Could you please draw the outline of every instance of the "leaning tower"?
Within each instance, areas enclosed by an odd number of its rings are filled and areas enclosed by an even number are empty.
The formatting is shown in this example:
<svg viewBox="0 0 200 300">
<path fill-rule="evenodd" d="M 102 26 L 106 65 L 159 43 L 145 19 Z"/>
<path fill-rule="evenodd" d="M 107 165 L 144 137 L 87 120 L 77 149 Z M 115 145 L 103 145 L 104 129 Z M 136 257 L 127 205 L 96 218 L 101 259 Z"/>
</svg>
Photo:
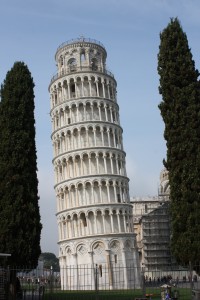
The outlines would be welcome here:
<svg viewBox="0 0 200 300">
<path fill-rule="evenodd" d="M 61 281 L 62 289 L 83 289 L 83 283 L 89 290 L 89 281 L 94 282 L 86 278 L 94 277 L 93 267 L 98 265 L 101 270 L 101 275 L 99 282 L 101 288 L 121 288 L 139 284 L 138 273 L 138 259 L 136 245 L 136 238 L 133 230 L 132 207 L 129 196 L 129 180 L 126 173 L 125 154 L 123 147 L 122 131 L 119 118 L 119 107 L 117 103 L 116 81 L 113 75 L 106 67 L 106 60 L 107 54 L 105 48 L 100 42 L 86 38 L 79 38 L 61 44 L 56 51 L 55 58 L 57 66 L 57 73 L 52 79 L 49 87 L 51 102 L 52 138 L 54 155 L 53 162 L 55 174 L 55 187 L 57 207 L 57 218 L 59 237 L 59 256 L 61 271 Z M 88 273 L 84 277 L 82 272 Z"/>
</svg>

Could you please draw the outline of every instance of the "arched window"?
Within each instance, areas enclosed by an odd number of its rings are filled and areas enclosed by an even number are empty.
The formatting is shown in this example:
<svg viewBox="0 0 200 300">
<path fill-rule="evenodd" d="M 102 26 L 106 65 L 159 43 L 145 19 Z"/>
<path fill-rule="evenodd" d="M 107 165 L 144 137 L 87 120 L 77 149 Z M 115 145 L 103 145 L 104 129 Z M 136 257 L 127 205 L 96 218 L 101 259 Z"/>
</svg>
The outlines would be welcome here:
<svg viewBox="0 0 200 300">
<path fill-rule="evenodd" d="M 85 52 L 84 48 L 81 52 L 81 60 L 80 58 L 81 62 L 84 62 L 86 59 Z"/>
<path fill-rule="evenodd" d="M 60 66 L 63 66 L 64 62 L 63 56 L 61 54 L 60 59 Z"/>
<path fill-rule="evenodd" d="M 76 59 L 74 58 L 70 58 L 68 62 L 68 64 L 70 71 L 76 71 Z"/>
<path fill-rule="evenodd" d="M 92 70 L 96 71 L 98 69 L 97 60 L 96 58 L 92 58 L 91 61 L 91 66 Z"/>
</svg>

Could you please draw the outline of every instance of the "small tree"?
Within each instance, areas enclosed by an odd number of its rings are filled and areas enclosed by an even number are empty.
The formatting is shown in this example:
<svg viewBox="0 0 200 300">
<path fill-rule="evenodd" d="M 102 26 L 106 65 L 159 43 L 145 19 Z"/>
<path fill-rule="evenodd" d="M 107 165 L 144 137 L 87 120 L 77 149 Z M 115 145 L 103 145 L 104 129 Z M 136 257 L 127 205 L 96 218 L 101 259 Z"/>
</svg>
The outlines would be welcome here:
<svg viewBox="0 0 200 300">
<path fill-rule="evenodd" d="M 43 254 L 42 252 L 39 258 L 40 260 L 44 262 L 44 268 L 48 269 L 52 269 L 50 268 L 52 267 L 54 271 L 59 272 L 60 269 L 59 264 L 59 260 L 54 253 L 44 252 Z"/>
<path fill-rule="evenodd" d="M 182 30 L 179 20 L 176 18 L 171 20 L 167 27 L 163 31 L 160 35 L 160 44 L 158 58 L 158 72 L 160 76 L 160 85 L 159 90 L 162 97 L 162 101 L 159 106 L 165 125 L 165 129 L 164 136 L 166 140 L 167 150 L 167 158 L 164 164 L 169 172 L 172 228 L 172 237 L 171 244 L 173 253 L 178 262 L 183 265 L 194 264 L 200 261 L 199 243 L 200 239 L 200 84 L 198 80 L 199 73 L 196 69 L 188 43 L 186 34 Z"/>
<path fill-rule="evenodd" d="M 35 135 L 34 104 L 34 83 L 31 74 L 26 65 L 22 62 L 16 62 L 12 68 L 7 74 L 1 89 L 0 116 L 0 252 L 11 253 L 9 263 L 13 265 L 25 265 L 36 266 L 41 252 L 40 247 L 40 241 L 41 227 L 38 200 L 38 188 L 36 156 Z"/>
</svg>

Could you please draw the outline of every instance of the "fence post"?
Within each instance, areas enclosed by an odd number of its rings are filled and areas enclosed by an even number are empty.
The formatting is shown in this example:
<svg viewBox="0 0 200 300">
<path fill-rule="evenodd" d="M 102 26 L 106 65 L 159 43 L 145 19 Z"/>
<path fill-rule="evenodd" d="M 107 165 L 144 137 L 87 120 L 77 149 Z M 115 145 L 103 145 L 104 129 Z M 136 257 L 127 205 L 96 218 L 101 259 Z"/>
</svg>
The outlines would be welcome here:
<svg viewBox="0 0 200 300">
<path fill-rule="evenodd" d="M 194 287 L 193 284 L 193 275 L 192 277 L 193 273 L 193 267 L 191 263 L 191 260 L 189 263 L 189 272 L 190 276 L 189 274 L 190 282 L 190 284 L 191 294 Z"/>
<path fill-rule="evenodd" d="M 53 268 L 51 265 L 50 272 L 50 292 L 52 296 L 53 290 Z"/>
<path fill-rule="evenodd" d="M 95 299 L 98 300 L 98 266 L 96 263 L 95 270 Z"/>
<path fill-rule="evenodd" d="M 145 280 L 145 272 L 144 267 L 142 267 L 141 274 L 141 280 L 142 292 L 144 298 L 146 293 Z"/>
</svg>

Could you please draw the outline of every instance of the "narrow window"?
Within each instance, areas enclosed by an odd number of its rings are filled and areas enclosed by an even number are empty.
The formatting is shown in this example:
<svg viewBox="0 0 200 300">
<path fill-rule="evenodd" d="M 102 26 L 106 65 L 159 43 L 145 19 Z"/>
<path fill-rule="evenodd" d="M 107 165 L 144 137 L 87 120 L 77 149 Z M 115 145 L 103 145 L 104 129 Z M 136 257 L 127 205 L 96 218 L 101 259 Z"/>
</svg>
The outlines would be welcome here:
<svg viewBox="0 0 200 300">
<path fill-rule="evenodd" d="M 84 62 L 86 59 L 85 54 L 85 50 L 83 50 L 81 54 L 81 62 Z"/>
<path fill-rule="evenodd" d="M 100 277 L 102 277 L 102 265 L 99 265 L 99 269 Z"/>
<path fill-rule="evenodd" d="M 83 216 L 83 219 L 82 219 L 84 227 L 87 227 L 87 221 L 85 216 Z"/>
<path fill-rule="evenodd" d="M 116 264 L 117 262 L 117 254 L 114 254 L 114 260 Z"/>
<path fill-rule="evenodd" d="M 117 200 L 119 204 L 121 201 L 121 199 L 120 194 L 117 194 Z"/>
</svg>

